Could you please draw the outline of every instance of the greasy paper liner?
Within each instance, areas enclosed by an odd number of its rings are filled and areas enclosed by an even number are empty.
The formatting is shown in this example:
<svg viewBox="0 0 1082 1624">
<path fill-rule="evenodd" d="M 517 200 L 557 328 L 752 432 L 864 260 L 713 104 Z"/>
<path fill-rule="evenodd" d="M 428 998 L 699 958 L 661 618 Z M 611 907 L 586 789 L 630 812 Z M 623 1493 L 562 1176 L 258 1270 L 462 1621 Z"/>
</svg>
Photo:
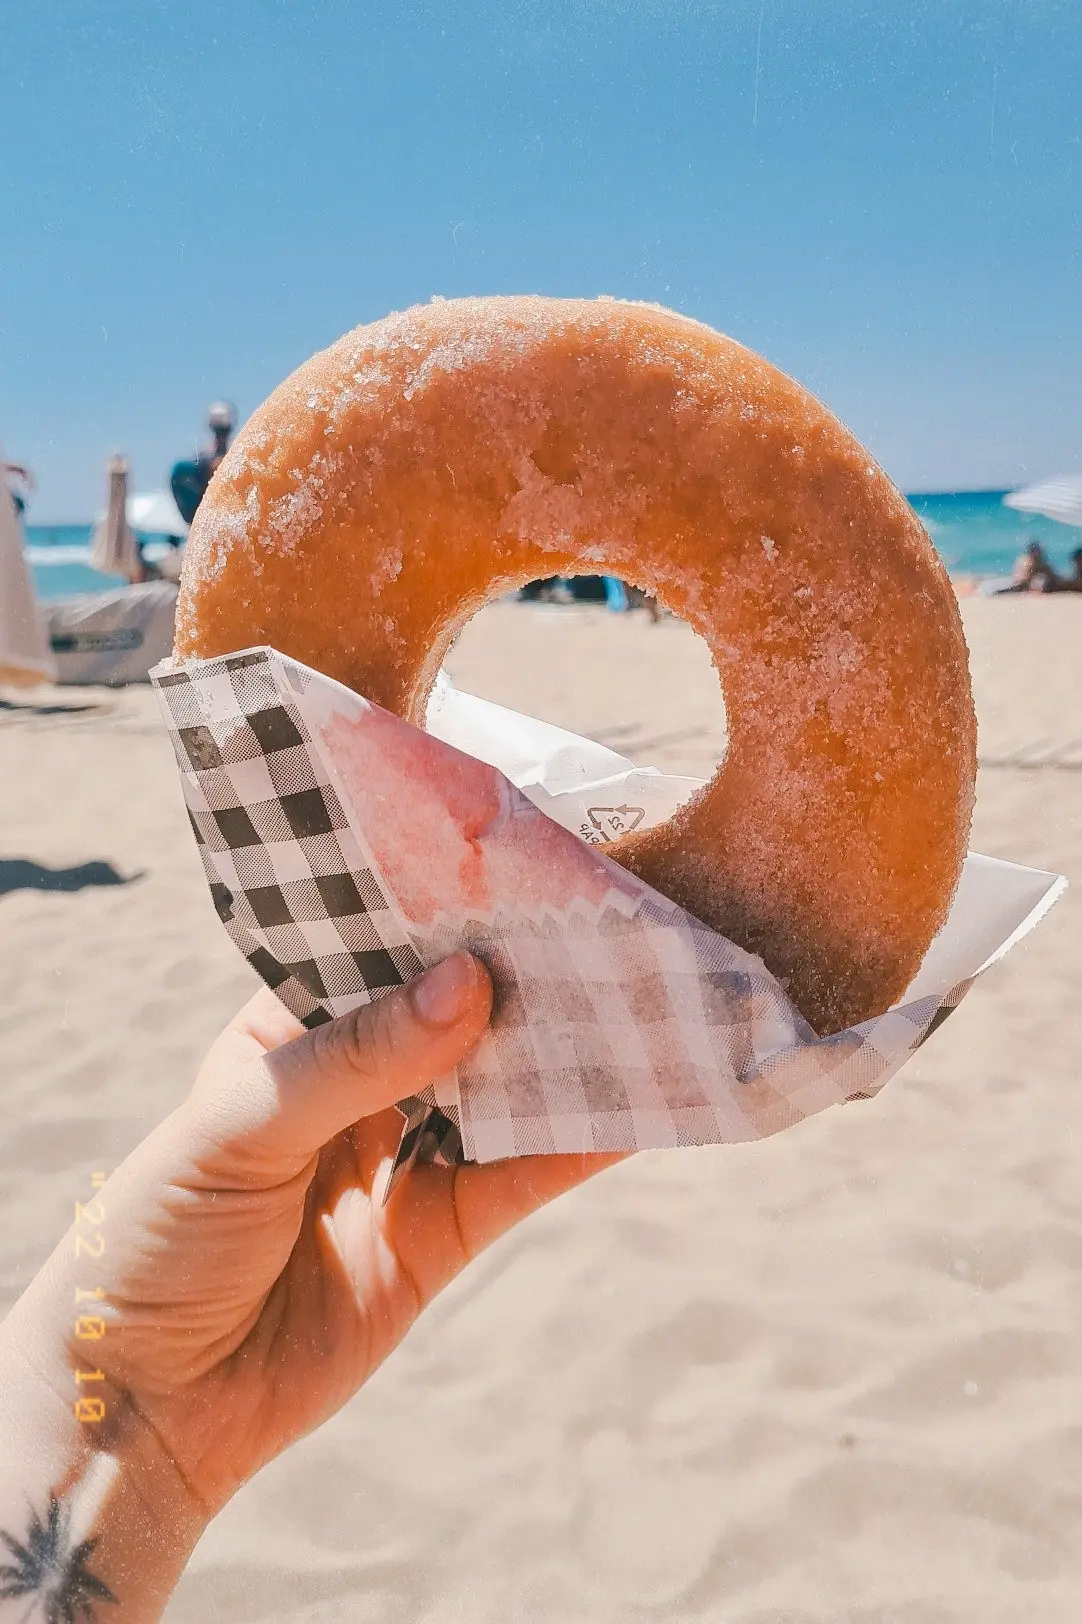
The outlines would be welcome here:
<svg viewBox="0 0 1082 1624">
<path fill-rule="evenodd" d="M 666 815 L 690 781 L 670 780 L 528 718 L 459 695 L 458 729 L 482 755 L 504 759 L 523 790 L 486 762 L 444 742 L 455 729 L 454 704 L 435 714 L 442 739 L 421 731 L 275 650 L 259 648 L 204 661 L 166 662 L 151 673 L 171 735 L 190 818 L 217 913 L 244 956 L 289 1009 L 310 1028 L 377 998 L 460 946 L 476 952 L 492 972 L 496 995 L 491 1029 L 453 1077 L 399 1106 L 405 1120 L 395 1177 L 416 1159 L 485 1162 L 529 1153 L 625 1150 L 744 1141 L 774 1134 L 834 1104 L 873 1096 L 958 1004 L 977 975 L 1033 926 L 1064 888 L 1060 877 L 971 857 L 952 915 L 906 1000 L 885 1015 L 827 1038 L 818 1039 L 763 964 L 609 860 L 600 847 L 612 833 Z"/>
</svg>

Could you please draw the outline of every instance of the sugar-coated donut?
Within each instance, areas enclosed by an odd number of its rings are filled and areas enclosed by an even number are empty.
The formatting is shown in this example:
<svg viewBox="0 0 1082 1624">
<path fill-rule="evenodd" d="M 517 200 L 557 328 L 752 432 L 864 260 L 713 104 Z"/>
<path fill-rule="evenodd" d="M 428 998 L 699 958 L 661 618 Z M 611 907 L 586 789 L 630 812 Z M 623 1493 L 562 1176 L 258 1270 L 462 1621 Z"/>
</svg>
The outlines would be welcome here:
<svg viewBox="0 0 1082 1624">
<path fill-rule="evenodd" d="M 355 330 L 297 370 L 249 420 L 214 479 L 191 528 L 177 617 L 177 654 L 204 657 L 266 642 L 420 723 L 432 682 L 456 633 L 486 600 L 537 577 L 606 571 L 652 593 L 706 639 L 724 688 L 729 752 L 712 781 L 666 824 L 605 848 L 619 863 L 765 961 L 817 1032 L 829 1033 L 882 1012 L 903 992 L 946 915 L 964 859 L 975 781 L 975 726 L 964 637 L 949 578 L 910 507 L 851 434 L 801 386 L 731 339 L 658 306 L 511 296 L 434 302 Z"/>
</svg>

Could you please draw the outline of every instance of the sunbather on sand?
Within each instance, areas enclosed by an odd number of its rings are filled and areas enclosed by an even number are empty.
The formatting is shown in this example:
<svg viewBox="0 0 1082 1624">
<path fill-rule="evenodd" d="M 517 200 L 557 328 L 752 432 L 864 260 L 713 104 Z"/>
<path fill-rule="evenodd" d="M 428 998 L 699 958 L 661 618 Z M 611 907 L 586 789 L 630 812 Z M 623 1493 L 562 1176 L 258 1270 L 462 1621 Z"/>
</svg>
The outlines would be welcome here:
<svg viewBox="0 0 1082 1624">
<path fill-rule="evenodd" d="M 1082 548 L 1077 548 L 1070 554 L 1071 573 L 1063 578 L 1061 582 L 1061 590 L 1076 592 L 1082 592 Z"/>
<path fill-rule="evenodd" d="M 1061 589 L 1062 581 L 1041 545 L 1035 540 L 1031 540 L 1015 563 L 1011 585 L 1002 589 L 1003 592 L 1053 592 Z"/>
</svg>

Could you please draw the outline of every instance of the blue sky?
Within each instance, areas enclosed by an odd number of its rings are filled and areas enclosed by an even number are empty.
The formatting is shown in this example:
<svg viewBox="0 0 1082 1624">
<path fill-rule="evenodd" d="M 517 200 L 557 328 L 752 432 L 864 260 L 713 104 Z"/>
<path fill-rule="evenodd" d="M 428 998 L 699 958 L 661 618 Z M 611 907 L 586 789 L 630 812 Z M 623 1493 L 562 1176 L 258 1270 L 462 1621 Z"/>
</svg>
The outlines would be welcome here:
<svg viewBox="0 0 1082 1624">
<path fill-rule="evenodd" d="M 805 381 L 852 426 L 905 489 L 990 486 L 1082 466 L 1082 5 L 1076 0 L 464 0 L 341 3 L 337 0 L 0 0 L 0 440 L 36 467 L 41 487 L 32 517 L 39 521 L 88 518 L 99 502 L 106 453 L 119 446 L 132 456 L 137 489 L 162 485 L 172 460 L 194 449 L 207 400 L 224 393 L 249 412 L 298 362 L 351 326 L 434 294 L 529 291 L 658 299 L 732 333 Z"/>
</svg>

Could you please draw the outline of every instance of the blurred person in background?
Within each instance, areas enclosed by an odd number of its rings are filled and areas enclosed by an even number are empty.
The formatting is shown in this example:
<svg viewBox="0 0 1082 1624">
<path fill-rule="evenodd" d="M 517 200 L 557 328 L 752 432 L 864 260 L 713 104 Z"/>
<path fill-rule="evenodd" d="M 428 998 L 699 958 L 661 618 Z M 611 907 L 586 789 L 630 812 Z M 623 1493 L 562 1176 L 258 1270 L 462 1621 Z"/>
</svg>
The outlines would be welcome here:
<svg viewBox="0 0 1082 1624">
<path fill-rule="evenodd" d="M 212 435 L 211 442 L 199 451 L 194 460 L 177 462 L 174 466 L 170 481 L 172 493 L 178 509 L 186 524 L 191 524 L 211 479 L 227 452 L 236 424 L 236 410 L 228 401 L 217 401 L 209 408 L 207 422 Z"/>
<path fill-rule="evenodd" d="M 32 472 L 26 465 L 9 460 L 0 458 L 0 477 L 4 480 L 17 513 L 21 517 L 25 512 L 29 496 L 35 488 L 35 484 Z M 12 478 L 22 486 L 22 492 L 11 487 Z"/>
<path fill-rule="evenodd" d="M 1054 592 L 1062 588 L 1063 582 L 1041 544 L 1032 538 L 1016 561 L 1013 572 L 1011 585 L 1002 590 L 1006 592 Z"/>
<path fill-rule="evenodd" d="M 1060 579 L 1060 590 L 1082 593 L 1082 546 L 1073 550 L 1069 558 L 1071 572 Z"/>
</svg>

